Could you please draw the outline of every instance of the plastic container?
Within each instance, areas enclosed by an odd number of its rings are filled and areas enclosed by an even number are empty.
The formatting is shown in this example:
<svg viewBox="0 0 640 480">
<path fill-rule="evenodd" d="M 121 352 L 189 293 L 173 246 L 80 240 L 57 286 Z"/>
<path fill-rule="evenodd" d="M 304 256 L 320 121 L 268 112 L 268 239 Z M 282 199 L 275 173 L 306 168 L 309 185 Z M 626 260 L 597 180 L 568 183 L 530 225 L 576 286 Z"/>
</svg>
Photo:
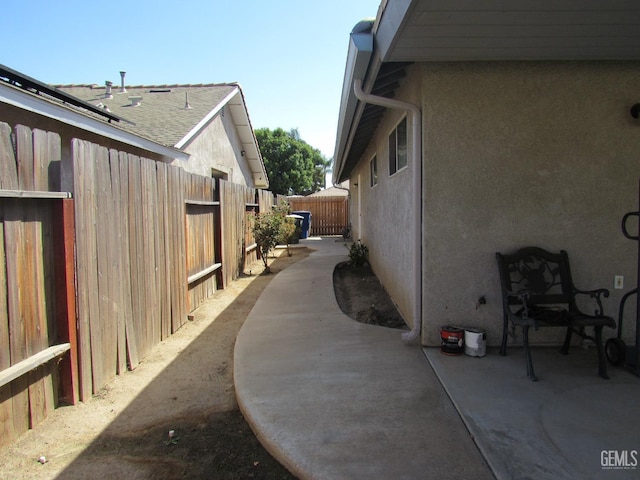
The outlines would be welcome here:
<svg viewBox="0 0 640 480">
<path fill-rule="evenodd" d="M 295 211 L 291 214 L 302 216 L 301 230 L 300 237 L 302 239 L 307 239 L 310 235 L 311 229 L 311 225 L 312 213 L 309 211 Z"/>
</svg>

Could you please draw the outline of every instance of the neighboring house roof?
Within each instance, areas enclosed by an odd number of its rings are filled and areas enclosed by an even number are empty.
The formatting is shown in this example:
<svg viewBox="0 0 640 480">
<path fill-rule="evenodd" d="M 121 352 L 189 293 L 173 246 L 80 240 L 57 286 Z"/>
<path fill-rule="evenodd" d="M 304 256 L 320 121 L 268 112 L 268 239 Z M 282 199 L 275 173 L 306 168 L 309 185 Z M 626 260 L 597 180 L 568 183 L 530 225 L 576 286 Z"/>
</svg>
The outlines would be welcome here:
<svg viewBox="0 0 640 480">
<path fill-rule="evenodd" d="M 307 196 L 310 197 L 344 197 L 348 196 L 348 189 L 344 188 L 340 188 L 332 186 L 311 194 Z"/>
<path fill-rule="evenodd" d="M 146 137 L 164 145 L 184 150 L 189 144 L 209 123 L 214 117 L 225 110 L 229 111 L 241 142 L 244 156 L 252 173 L 255 185 L 260 188 L 269 187 L 265 168 L 251 124 L 241 88 L 237 83 L 229 84 L 185 84 L 130 86 L 111 86 L 109 95 L 106 86 L 90 85 L 58 85 L 57 89 L 101 107 L 133 123 L 123 123 L 122 128 Z"/>
<path fill-rule="evenodd" d="M 452 61 L 548 60 L 640 60 L 640 7 L 636 0 L 627 0 L 576 2 L 572 0 L 558 0 L 551 2 L 532 2 L 528 0 L 512 0 L 508 2 L 471 2 L 464 0 L 383 0 L 375 20 L 366 20 L 357 24 L 351 34 L 346 64 L 334 157 L 334 183 L 346 179 L 361 157 L 384 111 L 382 107 L 364 105 L 356 99 L 353 89 L 353 80 L 362 79 L 364 91 L 380 96 L 393 97 L 407 66 L 413 62 Z"/>
<path fill-rule="evenodd" d="M 125 92 L 121 93 L 119 87 L 111 87 L 110 99 L 106 95 L 105 86 L 84 84 L 82 85 L 55 85 L 57 89 L 94 105 L 105 107 L 111 112 L 133 123 L 123 123 L 123 128 L 137 133 L 167 146 L 176 146 L 191 130 L 229 95 L 236 87 L 232 85 L 162 85 L 125 87 Z M 139 106 L 133 106 L 133 99 L 139 99 Z M 187 97 L 189 108 L 185 108 Z"/>
<path fill-rule="evenodd" d="M 178 149 L 159 143 L 133 132 L 122 129 L 118 117 L 110 115 L 106 118 L 104 113 L 95 113 L 99 111 L 72 97 L 61 95 L 52 87 L 0 64 L 0 102 L 58 121 L 68 125 L 167 157 L 179 159 L 188 159 L 190 155 Z"/>
</svg>

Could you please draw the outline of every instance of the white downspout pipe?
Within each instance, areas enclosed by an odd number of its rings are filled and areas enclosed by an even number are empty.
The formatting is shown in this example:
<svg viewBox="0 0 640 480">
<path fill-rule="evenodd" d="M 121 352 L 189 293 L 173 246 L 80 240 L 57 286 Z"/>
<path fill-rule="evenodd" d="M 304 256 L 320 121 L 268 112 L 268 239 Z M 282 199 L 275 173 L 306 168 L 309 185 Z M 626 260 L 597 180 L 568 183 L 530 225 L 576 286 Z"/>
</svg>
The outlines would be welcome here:
<svg viewBox="0 0 640 480">
<path fill-rule="evenodd" d="M 362 89 L 362 79 L 354 79 L 354 93 L 360 101 L 384 107 L 408 111 L 411 115 L 412 133 L 412 157 L 414 170 L 413 181 L 414 220 L 415 228 L 413 241 L 414 245 L 414 275 L 415 295 L 413 317 L 413 329 L 402 334 L 403 341 L 410 342 L 420 338 L 422 327 L 422 193 L 422 142 L 421 111 L 419 107 L 411 103 L 365 93 Z"/>
<path fill-rule="evenodd" d="M 347 192 L 347 218 L 348 222 L 349 222 L 347 226 L 348 230 L 348 237 L 342 236 L 346 238 L 351 238 L 350 206 L 351 202 L 351 190 L 336 183 L 333 183 L 333 187 L 339 189 L 343 190 Z"/>
</svg>

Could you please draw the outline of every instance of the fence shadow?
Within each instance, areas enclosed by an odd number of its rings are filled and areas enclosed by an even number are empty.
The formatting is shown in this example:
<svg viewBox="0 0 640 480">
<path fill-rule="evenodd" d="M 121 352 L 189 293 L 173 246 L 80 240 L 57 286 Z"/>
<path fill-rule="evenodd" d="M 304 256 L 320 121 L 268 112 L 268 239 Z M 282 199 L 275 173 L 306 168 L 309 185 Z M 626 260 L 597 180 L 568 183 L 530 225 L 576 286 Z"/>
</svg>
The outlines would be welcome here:
<svg viewBox="0 0 640 480">
<path fill-rule="evenodd" d="M 269 262 L 275 274 L 246 276 L 228 287 L 231 291 L 244 283 L 249 284 L 220 312 L 216 296 L 196 311 L 193 323 L 185 324 L 185 335 L 175 335 L 160 345 L 133 373 L 129 372 L 101 392 L 97 401 L 101 408 L 78 415 L 76 428 L 83 429 L 83 415 L 112 415 L 113 419 L 97 438 L 84 448 L 77 457 L 57 478 L 65 479 L 108 478 L 145 478 L 162 479 L 185 478 L 294 478 L 262 448 L 238 410 L 233 383 L 233 349 L 236 336 L 258 297 L 278 271 L 308 255 L 308 249 L 295 249 L 289 258 L 285 252 Z M 116 411 L 124 395 L 137 388 L 135 376 L 145 385 L 121 411 Z M 110 402 L 115 402 L 111 411 L 104 413 Z M 198 329 L 198 323 L 206 324 L 205 328 Z M 171 439 L 168 433 L 171 429 L 175 432 Z M 253 272 L 259 270 L 254 263 Z M 174 359 L 167 363 L 173 354 Z"/>
</svg>

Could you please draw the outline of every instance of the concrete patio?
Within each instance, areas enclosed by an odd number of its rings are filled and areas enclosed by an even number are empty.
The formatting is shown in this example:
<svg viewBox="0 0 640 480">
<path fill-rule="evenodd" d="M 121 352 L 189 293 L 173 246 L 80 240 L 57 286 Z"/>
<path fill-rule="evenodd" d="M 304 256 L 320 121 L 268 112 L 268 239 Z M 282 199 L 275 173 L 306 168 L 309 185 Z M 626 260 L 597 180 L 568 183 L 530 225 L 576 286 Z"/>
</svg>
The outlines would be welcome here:
<svg viewBox="0 0 640 480">
<path fill-rule="evenodd" d="M 360 324 L 343 314 L 335 301 L 332 278 L 333 266 L 347 258 L 347 249 L 334 238 L 312 238 L 301 242 L 316 252 L 275 276 L 256 304 L 238 336 L 235 349 L 234 372 L 237 397 L 243 414 L 269 452 L 301 479 L 405 478 L 506 479 L 638 478 L 637 452 L 640 448 L 640 421 L 635 408 L 640 398 L 640 379 L 621 369 L 610 368 L 611 380 L 603 380 L 596 375 L 594 350 L 573 349 L 568 357 L 549 349 L 534 349 L 533 356 L 540 382 L 530 382 L 526 376 L 522 352 L 514 348 L 506 358 L 490 348 L 487 357 L 443 356 L 438 349 L 404 345 L 397 330 Z"/>
</svg>

